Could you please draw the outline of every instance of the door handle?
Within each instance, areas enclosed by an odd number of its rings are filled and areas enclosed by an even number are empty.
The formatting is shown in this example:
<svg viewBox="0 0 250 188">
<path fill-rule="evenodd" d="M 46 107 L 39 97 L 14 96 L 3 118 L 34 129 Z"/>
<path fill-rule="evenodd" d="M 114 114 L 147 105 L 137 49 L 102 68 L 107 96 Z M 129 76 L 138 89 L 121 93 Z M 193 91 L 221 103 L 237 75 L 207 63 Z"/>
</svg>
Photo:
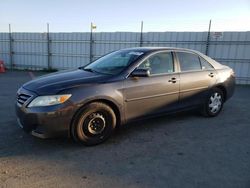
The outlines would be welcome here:
<svg viewBox="0 0 250 188">
<path fill-rule="evenodd" d="M 168 82 L 175 83 L 179 80 L 178 79 L 174 77 L 173 77 L 169 80 L 168 81 Z"/>
<path fill-rule="evenodd" d="M 208 76 L 213 77 L 214 77 L 214 73 L 211 72 L 211 74 L 210 72 Z"/>
</svg>

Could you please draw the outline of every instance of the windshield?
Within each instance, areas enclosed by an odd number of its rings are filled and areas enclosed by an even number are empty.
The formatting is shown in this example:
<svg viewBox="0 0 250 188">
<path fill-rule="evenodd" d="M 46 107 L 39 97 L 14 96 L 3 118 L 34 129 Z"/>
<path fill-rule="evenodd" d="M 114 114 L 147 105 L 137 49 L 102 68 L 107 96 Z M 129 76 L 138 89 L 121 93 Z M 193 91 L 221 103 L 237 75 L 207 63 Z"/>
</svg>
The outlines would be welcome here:
<svg viewBox="0 0 250 188">
<path fill-rule="evenodd" d="M 92 63 L 83 68 L 84 70 L 98 73 L 105 74 L 115 75 L 120 73 L 133 62 L 139 58 L 139 57 L 144 53 L 140 51 L 126 50 L 119 50 L 121 51 L 116 51 L 102 57 L 98 59 Z"/>
</svg>

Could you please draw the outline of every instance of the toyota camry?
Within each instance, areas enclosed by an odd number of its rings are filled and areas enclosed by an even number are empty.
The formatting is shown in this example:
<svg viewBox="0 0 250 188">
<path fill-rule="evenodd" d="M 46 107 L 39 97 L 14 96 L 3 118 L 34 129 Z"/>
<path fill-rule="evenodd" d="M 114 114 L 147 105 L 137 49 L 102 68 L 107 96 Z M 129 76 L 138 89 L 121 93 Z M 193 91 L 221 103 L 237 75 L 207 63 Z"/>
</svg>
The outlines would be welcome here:
<svg viewBox="0 0 250 188">
<path fill-rule="evenodd" d="M 43 76 L 30 81 L 24 84 L 17 92 L 16 112 L 18 124 L 23 130 L 41 138 L 45 138 L 63 135 L 71 136 L 73 139 L 86 145 L 93 145 L 101 143 L 111 136 L 112 132 L 118 127 L 132 121 L 161 114 L 166 114 L 189 109 L 197 109 L 204 115 L 208 117 L 213 117 L 218 115 L 222 109 L 225 102 L 233 95 L 235 83 L 234 71 L 230 68 L 197 51 L 186 49 L 157 47 L 159 48 L 148 47 L 117 50 L 110 53 L 89 64 L 73 70 L 61 71 Z"/>
</svg>

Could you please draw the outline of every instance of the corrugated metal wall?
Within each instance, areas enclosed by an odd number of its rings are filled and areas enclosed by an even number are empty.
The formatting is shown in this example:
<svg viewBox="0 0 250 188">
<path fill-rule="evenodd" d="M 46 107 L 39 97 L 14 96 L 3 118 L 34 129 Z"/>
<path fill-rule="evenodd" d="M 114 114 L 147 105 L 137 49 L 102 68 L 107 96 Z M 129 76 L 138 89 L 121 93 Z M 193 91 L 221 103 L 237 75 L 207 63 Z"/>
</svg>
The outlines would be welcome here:
<svg viewBox="0 0 250 188">
<path fill-rule="evenodd" d="M 55 69 L 65 69 L 77 67 L 89 63 L 90 57 L 90 33 L 49 33 L 49 37 L 46 33 L 11 33 L 11 37 L 9 33 L 0 33 L 0 59 L 4 60 L 5 64 L 9 67 L 24 69 L 35 69 L 37 70 L 50 68 Z M 235 70 L 237 77 L 237 82 L 241 84 L 250 84 L 250 32 L 223 32 L 222 37 L 213 37 L 212 33 L 209 41 L 208 50 L 208 55 L 222 63 L 231 67 Z M 142 46 L 168 46 L 194 49 L 204 53 L 206 52 L 207 42 L 207 32 L 150 32 L 142 34 Z M 92 52 L 93 59 L 95 59 L 106 53 L 119 49 L 140 46 L 141 33 L 133 32 L 105 32 L 101 33 L 93 33 Z M 9 55 L 11 51 L 13 55 Z"/>
</svg>

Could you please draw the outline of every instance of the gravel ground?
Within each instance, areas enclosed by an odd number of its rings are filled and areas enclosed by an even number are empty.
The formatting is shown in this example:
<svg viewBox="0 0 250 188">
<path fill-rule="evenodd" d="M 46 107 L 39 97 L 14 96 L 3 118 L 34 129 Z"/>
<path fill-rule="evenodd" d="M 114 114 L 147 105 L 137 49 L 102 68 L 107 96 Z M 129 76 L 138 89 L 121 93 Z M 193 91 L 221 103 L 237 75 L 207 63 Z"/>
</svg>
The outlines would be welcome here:
<svg viewBox="0 0 250 188">
<path fill-rule="evenodd" d="M 175 114 L 130 124 L 115 133 L 112 138 L 103 144 L 92 147 L 81 146 L 66 138 L 42 140 L 25 133 L 19 128 L 15 120 L 14 106 L 16 90 L 25 82 L 31 79 L 31 75 L 26 72 L 17 71 L 0 74 L 0 187 L 85 187 L 89 188 L 96 187 L 177 187 L 203 187 L 221 187 L 232 188 L 241 187 L 250 188 L 250 182 L 250 86 L 237 86 L 234 97 L 225 104 L 224 109 L 218 117 L 212 118 L 205 118 L 193 112 Z M 42 74 L 35 72 L 35 76 Z"/>
</svg>

